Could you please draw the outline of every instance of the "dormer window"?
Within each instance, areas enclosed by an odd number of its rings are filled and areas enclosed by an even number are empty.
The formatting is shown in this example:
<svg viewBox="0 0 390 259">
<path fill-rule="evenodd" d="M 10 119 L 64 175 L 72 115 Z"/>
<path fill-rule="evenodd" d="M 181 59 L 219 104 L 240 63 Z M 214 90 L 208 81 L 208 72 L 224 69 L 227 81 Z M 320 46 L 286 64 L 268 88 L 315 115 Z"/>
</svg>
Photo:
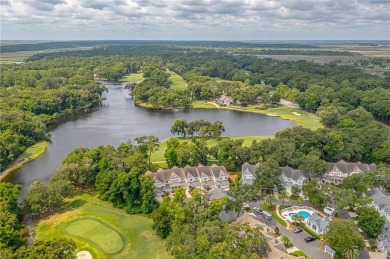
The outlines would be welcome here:
<svg viewBox="0 0 390 259">
<path fill-rule="evenodd" d="M 166 181 L 167 185 L 169 182 L 170 181 Z"/>
<path fill-rule="evenodd" d="M 204 177 L 204 181 L 207 181 L 209 179 L 206 177 Z"/>
</svg>

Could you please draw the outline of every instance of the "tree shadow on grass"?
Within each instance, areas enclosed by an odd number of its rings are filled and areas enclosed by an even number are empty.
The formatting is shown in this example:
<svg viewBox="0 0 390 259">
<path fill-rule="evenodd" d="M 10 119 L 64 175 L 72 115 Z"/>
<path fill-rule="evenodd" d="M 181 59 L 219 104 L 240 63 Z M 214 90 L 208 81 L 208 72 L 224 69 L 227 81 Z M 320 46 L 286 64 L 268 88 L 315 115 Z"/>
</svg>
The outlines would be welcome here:
<svg viewBox="0 0 390 259">
<path fill-rule="evenodd" d="M 88 202 L 82 199 L 77 199 L 75 200 L 74 200 L 68 203 L 66 206 L 68 208 L 74 209 L 79 208 L 86 204 Z"/>
</svg>

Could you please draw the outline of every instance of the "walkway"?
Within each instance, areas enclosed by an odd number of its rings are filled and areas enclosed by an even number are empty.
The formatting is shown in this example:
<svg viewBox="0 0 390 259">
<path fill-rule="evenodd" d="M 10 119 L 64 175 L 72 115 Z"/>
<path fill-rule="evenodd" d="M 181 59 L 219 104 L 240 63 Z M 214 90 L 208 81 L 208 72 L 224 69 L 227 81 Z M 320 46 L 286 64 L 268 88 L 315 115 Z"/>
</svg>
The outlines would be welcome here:
<svg viewBox="0 0 390 259">
<path fill-rule="evenodd" d="M 279 212 L 280 205 L 276 205 L 276 209 L 275 211 L 277 215 L 287 223 L 287 227 L 285 228 L 290 229 L 292 229 L 291 226 L 290 222 L 284 219 L 284 217 L 282 217 L 282 216 Z"/>
</svg>

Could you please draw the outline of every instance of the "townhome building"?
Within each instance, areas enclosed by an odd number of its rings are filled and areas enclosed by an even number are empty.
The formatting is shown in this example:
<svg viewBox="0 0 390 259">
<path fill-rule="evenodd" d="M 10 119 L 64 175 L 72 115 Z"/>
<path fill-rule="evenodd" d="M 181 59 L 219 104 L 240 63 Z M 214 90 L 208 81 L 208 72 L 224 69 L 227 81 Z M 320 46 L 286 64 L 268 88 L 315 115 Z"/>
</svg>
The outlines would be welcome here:
<svg viewBox="0 0 390 259">
<path fill-rule="evenodd" d="M 335 163 L 328 162 L 326 163 L 327 169 L 327 171 L 321 181 L 322 184 L 329 184 L 329 183 L 337 185 L 341 183 L 343 179 L 354 174 L 358 173 L 371 172 L 375 170 L 377 168 L 375 164 L 366 164 L 359 162 L 355 163 L 349 162 L 343 161 L 345 160 L 341 160 Z"/>
<path fill-rule="evenodd" d="M 372 200 L 372 203 L 370 205 L 376 209 L 385 220 L 385 225 L 382 231 L 382 233 L 378 238 L 378 249 L 383 252 L 387 254 L 390 254 L 390 196 L 386 195 L 383 191 L 378 188 L 375 188 L 366 193 L 368 198 L 369 196 Z"/>
<path fill-rule="evenodd" d="M 281 173 L 281 179 L 282 183 L 286 189 L 290 189 L 293 185 L 297 185 L 302 188 L 303 182 L 306 178 L 307 180 L 307 174 L 303 172 L 300 170 L 291 168 L 291 167 L 286 166 L 284 167 L 280 167 Z M 258 165 L 258 164 L 253 165 L 246 162 L 242 166 L 242 175 L 240 180 L 241 184 L 253 184 L 255 177 L 255 172 Z"/>
<path fill-rule="evenodd" d="M 321 184 L 333 184 L 337 185 L 341 183 L 343 179 L 354 174 L 359 173 L 371 172 L 377 169 L 376 164 L 366 164 L 359 162 L 354 163 L 341 160 L 335 163 L 330 162 L 326 162 L 327 170 L 323 177 L 320 181 Z M 302 187 L 304 179 L 308 179 L 308 174 L 300 170 L 292 168 L 288 166 L 283 166 L 285 167 L 280 167 L 281 171 L 281 177 L 282 183 L 286 189 L 290 189 L 292 185 L 297 185 L 300 187 Z M 252 184 L 255 178 L 255 171 L 258 165 L 259 164 L 253 165 L 246 162 L 242 166 L 242 176 L 240 180 L 241 184 Z"/>
<path fill-rule="evenodd" d="M 211 165 L 213 166 L 204 166 L 200 164 L 196 167 L 190 166 L 188 165 L 183 168 L 174 167 L 166 170 L 160 169 L 155 172 L 148 171 L 146 174 L 152 177 L 154 181 L 156 187 L 154 191 L 156 196 L 163 196 L 164 194 L 171 193 L 175 188 L 182 187 L 187 189 L 194 188 L 201 188 L 208 191 L 218 187 L 222 189 L 226 189 L 229 188 L 228 174 L 224 166 Z"/>
</svg>

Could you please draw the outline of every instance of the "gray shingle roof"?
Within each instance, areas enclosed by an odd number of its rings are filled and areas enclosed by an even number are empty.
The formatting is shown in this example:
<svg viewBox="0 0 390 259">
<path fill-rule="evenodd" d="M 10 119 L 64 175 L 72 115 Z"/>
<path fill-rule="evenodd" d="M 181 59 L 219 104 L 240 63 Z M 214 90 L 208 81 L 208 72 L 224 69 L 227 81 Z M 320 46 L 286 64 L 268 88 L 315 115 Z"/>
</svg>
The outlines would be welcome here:
<svg viewBox="0 0 390 259">
<path fill-rule="evenodd" d="M 357 168 L 362 172 L 370 172 L 376 170 L 376 165 L 374 164 L 366 164 L 359 162 L 355 163 L 349 162 L 343 161 L 345 160 L 341 160 L 335 163 L 328 162 L 326 163 L 328 172 L 332 170 L 335 165 L 341 172 L 346 173 L 356 172 L 355 168 Z"/>
<path fill-rule="evenodd" d="M 284 167 L 280 167 L 281 171 L 282 169 L 282 174 L 283 174 L 288 178 L 293 179 L 295 181 L 301 178 L 302 177 L 306 177 L 301 170 L 290 168 L 292 167 L 286 166 Z"/>
<path fill-rule="evenodd" d="M 316 213 L 313 213 L 308 219 L 309 222 L 315 222 L 318 227 L 322 230 L 325 230 L 331 221 L 329 218 L 321 217 Z"/>
<path fill-rule="evenodd" d="M 256 167 L 260 164 L 256 164 L 254 165 L 250 164 L 247 162 L 245 162 L 242 166 L 242 172 L 246 172 L 244 171 L 249 170 L 249 172 L 251 172 L 254 176 L 255 174 Z"/>
<path fill-rule="evenodd" d="M 231 197 L 227 195 L 227 193 L 223 190 L 222 189 L 217 187 L 210 191 L 206 194 L 205 194 L 210 200 L 223 198 L 226 197 L 230 199 L 231 199 Z"/>
<path fill-rule="evenodd" d="M 375 201 L 375 200 L 379 198 L 387 196 L 378 188 L 375 188 L 367 192 L 367 197 L 369 197 Z"/>
</svg>

